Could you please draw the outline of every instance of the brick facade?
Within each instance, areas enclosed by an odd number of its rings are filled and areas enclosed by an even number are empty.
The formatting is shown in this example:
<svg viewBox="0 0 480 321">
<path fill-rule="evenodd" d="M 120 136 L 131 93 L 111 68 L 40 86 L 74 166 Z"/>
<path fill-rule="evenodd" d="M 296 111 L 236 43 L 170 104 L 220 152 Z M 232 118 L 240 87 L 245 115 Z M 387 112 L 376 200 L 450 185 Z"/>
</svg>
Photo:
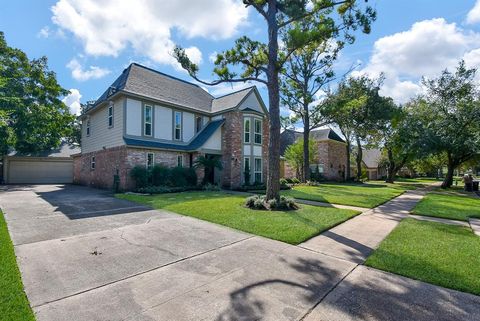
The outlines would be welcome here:
<svg viewBox="0 0 480 321">
<path fill-rule="evenodd" d="M 346 146 L 345 144 L 334 140 L 317 141 L 318 155 L 318 164 L 323 164 L 324 172 L 323 174 L 325 179 L 339 181 L 345 179 L 345 175 L 347 159 Z M 286 161 L 282 161 L 283 166 L 282 171 L 283 177 L 288 178 L 293 178 L 298 176 L 294 168 L 291 167 Z"/>
<path fill-rule="evenodd" d="M 318 152 L 319 164 L 324 164 L 324 171 L 323 176 L 328 180 L 344 180 L 345 176 L 346 166 L 347 161 L 346 144 L 332 140 L 325 141 L 318 141 Z"/>
<path fill-rule="evenodd" d="M 190 167 L 190 154 L 186 153 L 169 151 L 162 151 L 136 148 L 132 148 L 125 146 L 120 146 L 94 152 L 82 154 L 74 157 L 74 183 L 77 184 L 106 189 L 113 189 L 114 177 L 118 172 L 120 183 L 120 190 L 131 190 L 135 188 L 135 182 L 130 176 L 130 170 L 137 165 L 145 166 L 148 152 L 154 153 L 154 163 L 163 165 L 167 167 L 173 167 L 177 166 L 177 156 L 183 155 L 183 167 Z M 199 182 L 203 179 L 204 171 L 198 168 L 197 173 Z M 192 164 L 200 154 L 198 153 L 192 153 Z M 95 169 L 91 169 L 92 157 L 95 156 Z"/>
<path fill-rule="evenodd" d="M 221 182 L 221 186 L 227 188 L 236 188 L 241 185 L 242 177 L 242 155 L 243 141 L 242 137 L 243 125 L 243 114 L 239 111 L 232 111 L 224 114 L 225 121 L 222 130 L 222 162 L 223 166 Z"/>
</svg>

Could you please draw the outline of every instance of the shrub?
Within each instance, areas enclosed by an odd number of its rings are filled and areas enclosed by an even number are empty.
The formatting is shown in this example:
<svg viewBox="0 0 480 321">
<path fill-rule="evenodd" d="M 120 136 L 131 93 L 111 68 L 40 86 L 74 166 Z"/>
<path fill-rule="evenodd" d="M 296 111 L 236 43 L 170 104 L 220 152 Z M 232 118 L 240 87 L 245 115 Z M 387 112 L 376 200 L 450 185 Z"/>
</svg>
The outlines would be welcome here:
<svg viewBox="0 0 480 321">
<path fill-rule="evenodd" d="M 203 190 L 208 191 L 220 191 L 220 187 L 219 186 L 215 184 L 208 183 L 203 186 Z"/>
<path fill-rule="evenodd" d="M 201 187 L 193 186 L 188 186 L 180 187 L 182 186 L 177 187 L 163 186 L 149 186 L 147 187 L 139 188 L 136 190 L 138 193 L 153 194 L 174 193 L 187 191 L 194 190 L 199 190 L 200 188 Z"/>
<path fill-rule="evenodd" d="M 283 186 L 288 184 L 288 182 L 285 178 L 281 178 L 280 181 L 280 185 L 282 185 Z"/>
<path fill-rule="evenodd" d="M 296 178 L 292 178 L 292 183 L 295 184 L 300 184 L 300 180 L 299 179 L 295 177 Z"/>
<path fill-rule="evenodd" d="M 151 171 L 152 175 L 152 182 L 154 186 L 171 186 L 173 185 L 171 181 L 170 169 L 162 165 L 155 165 Z"/>
<path fill-rule="evenodd" d="M 137 188 L 142 188 L 148 185 L 150 173 L 149 172 L 146 168 L 145 166 L 140 166 L 138 165 L 133 168 L 132 168 L 130 172 L 130 176 L 134 179 Z"/>
<path fill-rule="evenodd" d="M 195 186 L 197 183 L 197 176 L 195 170 L 192 168 L 175 167 L 175 168 L 170 169 L 170 177 L 171 185 L 174 186 Z"/>
<path fill-rule="evenodd" d="M 292 184 L 293 184 L 293 182 L 292 178 L 286 178 L 287 183 Z"/>
<path fill-rule="evenodd" d="M 281 195 L 279 202 L 275 199 L 269 200 L 268 203 L 265 199 L 265 196 L 254 195 L 247 198 L 245 204 L 246 207 L 257 210 L 279 210 L 284 211 L 291 210 L 295 210 L 299 208 L 295 202 L 293 198 L 286 197 Z"/>
</svg>

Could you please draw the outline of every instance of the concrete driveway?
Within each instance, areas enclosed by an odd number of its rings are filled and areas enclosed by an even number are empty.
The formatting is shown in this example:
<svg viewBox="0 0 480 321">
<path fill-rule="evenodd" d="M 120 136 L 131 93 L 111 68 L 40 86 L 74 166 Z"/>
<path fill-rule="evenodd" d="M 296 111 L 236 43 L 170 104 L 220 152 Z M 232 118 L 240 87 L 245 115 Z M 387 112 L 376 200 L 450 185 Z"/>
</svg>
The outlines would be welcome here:
<svg viewBox="0 0 480 321">
<path fill-rule="evenodd" d="M 157 211 L 126 201 L 115 199 L 107 192 L 76 186 L 43 185 L 39 186 L 12 186 L 0 191 L 0 206 L 4 212 L 14 244 L 27 295 L 39 321 L 112 320 L 298 320 L 306 317 L 310 320 L 324 320 L 343 319 L 348 315 L 353 320 L 399 320 L 403 318 L 385 318 L 388 311 L 411 311 L 408 317 L 415 316 L 415 320 L 431 320 L 432 315 L 437 316 L 436 320 L 455 320 L 458 316 L 465 320 L 479 316 L 479 297 L 435 287 L 423 283 L 360 267 L 355 263 L 302 248 L 251 235 L 199 220 L 161 211 Z M 368 311 L 381 308 L 379 301 L 386 307 L 402 306 L 403 310 L 391 309 L 384 313 L 373 314 Z M 412 291 L 399 290 L 399 285 Z M 417 300 L 420 296 L 422 300 L 420 307 Z M 388 293 L 393 293 L 390 303 Z"/>
</svg>

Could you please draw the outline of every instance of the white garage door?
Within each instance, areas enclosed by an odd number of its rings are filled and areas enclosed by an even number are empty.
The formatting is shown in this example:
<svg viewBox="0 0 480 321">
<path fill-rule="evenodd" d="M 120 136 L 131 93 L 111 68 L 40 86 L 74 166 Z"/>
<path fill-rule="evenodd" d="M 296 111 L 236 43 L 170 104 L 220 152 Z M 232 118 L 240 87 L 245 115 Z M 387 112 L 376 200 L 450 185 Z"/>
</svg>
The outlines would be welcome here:
<svg viewBox="0 0 480 321">
<path fill-rule="evenodd" d="M 69 160 L 54 160 L 50 159 L 40 160 L 20 160 L 10 159 L 8 163 L 8 183 L 13 184 L 22 184 L 29 183 L 27 184 L 58 183 L 73 183 L 73 161 Z"/>
</svg>

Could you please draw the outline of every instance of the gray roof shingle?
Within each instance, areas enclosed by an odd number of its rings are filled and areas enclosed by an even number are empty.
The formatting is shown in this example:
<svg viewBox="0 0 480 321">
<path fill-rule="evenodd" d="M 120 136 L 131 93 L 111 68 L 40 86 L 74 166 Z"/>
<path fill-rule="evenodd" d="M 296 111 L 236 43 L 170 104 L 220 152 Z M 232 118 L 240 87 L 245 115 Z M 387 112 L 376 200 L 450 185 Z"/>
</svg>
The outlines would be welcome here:
<svg viewBox="0 0 480 321">
<path fill-rule="evenodd" d="M 255 87 L 252 86 L 223 96 L 217 98 L 212 101 L 212 107 L 211 112 L 215 112 L 227 109 L 233 108 L 239 105 L 250 92 L 254 90 Z"/>
<path fill-rule="evenodd" d="M 254 86 L 223 96 L 216 98 L 211 95 L 205 90 L 197 85 L 132 62 L 112 84 L 87 111 L 91 110 L 108 99 L 114 93 L 121 91 L 172 104 L 203 112 L 213 113 L 232 108 L 237 107 L 240 103 L 254 88 Z"/>
<path fill-rule="evenodd" d="M 296 131 L 287 129 L 280 134 L 280 155 L 284 155 L 285 151 L 289 145 L 293 144 L 297 140 L 303 138 L 303 132 Z M 310 131 L 310 137 L 318 141 L 323 140 L 333 140 L 345 143 L 345 141 L 333 130 L 329 128 L 324 129 L 320 129 Z"/>
</svg>

